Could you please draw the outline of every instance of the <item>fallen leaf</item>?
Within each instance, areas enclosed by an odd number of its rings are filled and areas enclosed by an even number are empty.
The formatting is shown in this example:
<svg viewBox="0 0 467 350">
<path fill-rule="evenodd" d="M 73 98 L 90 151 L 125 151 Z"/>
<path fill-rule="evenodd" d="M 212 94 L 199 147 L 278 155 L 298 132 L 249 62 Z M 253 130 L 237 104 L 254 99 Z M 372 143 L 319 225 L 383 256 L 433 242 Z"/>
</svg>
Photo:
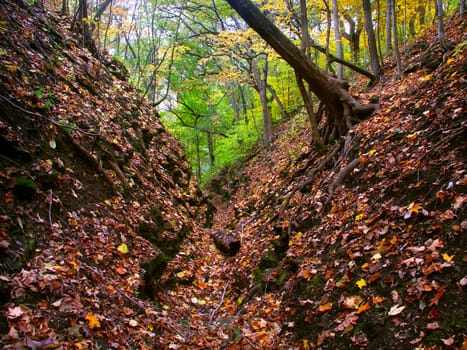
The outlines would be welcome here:
<svg viewBox="0 0 467 350">
<path fill-rule="evenodd" d="M 358 289 L 361 289 L 367 285 L 367 283 L 363 278 L 359 280 L 355 283 L 358 287 L 360 288 Z"/>
<path fill-rule="evenodd" d="M 434 305 L 438 305 L 439 301 L 440 298 L 444 295 L 445 291 L 445 289 L 441 289 L 443 290 L 438 291 L 434 297 L 430 299 L 430 303 L 429 305 L 430 307 Z"/>
<path fill-rule="evenodd" d="M 395 316 L 401 313 L 406 307 L 407 306 L 401 305 L 395 305 L 393 306 L 392 306 L 388 313 L 389 316 Z"/>
<path fill-rule="evenodd" d="M 436 321 L 434 322 L 428 323 L 427 325 L 427 329 L 433 330 L 441 328 L 440 327 L 440 326 L 438 322 Z"/>
<path fill-rule="evenodd" d="M 325 312 L 331 309 L 332 309 L 333 305 L 332 301 L 327 303 L 323 304 L 319 306 L 319 311 L 321 312 Z"/>
<path fill-rule="evenodd" d="M 128 252 L 128 246 L 124 243 L 122 243 L 122 244 L 118 246 L 117 250 L 123 254 L 127 254 Z"/>
<path fill-rule="evenodd" d="M 445 261 L 447 262 L 451 262 L 455 255 L 453 255 L 451 256 L 446 253 L 445 252 L 442 256 Z"/>
<path fill-rule="evenodd" d="M 349 296 L 344 298 L 344 300 L 342 304 L 343 307 L 349 309 L 354 309 L 359 307 L 359 306 L 363 301 L 362 297 L 358 296 L 359 295 L 355 295 L 353 296 Z"/>
<path fill-rule="evenodd" d="M 14 319 L 22 316 L 23 315 L 25 311 L 23 310 L 21 306 L 15 306 L 17 307 L 9 308 L 8 311 L 8 316 L 6 316 L 10 319 Z"/>
<path fill-rule="evenodd" d="M 370 303 L 366 302 L 368 303 L 365 303 L 361 305 L 360 306 L 356 312 L 356 314 L 360 314 L 370 309 Z"/>
<path fill-rule="evenodd" d="M 85 318 L 89 323 L 90 330 L 91 329 L 100 328 L 101 326 L 100 321 L 92 312 L 88 312 Z"/>
<path fill-rule="evenodd" d="M 444 345 L 450 346 L 454 344 L 455 338 L 454 340 L 454 336 L 452 336 L 447 339 L 441 339 Z"/>
</svg>

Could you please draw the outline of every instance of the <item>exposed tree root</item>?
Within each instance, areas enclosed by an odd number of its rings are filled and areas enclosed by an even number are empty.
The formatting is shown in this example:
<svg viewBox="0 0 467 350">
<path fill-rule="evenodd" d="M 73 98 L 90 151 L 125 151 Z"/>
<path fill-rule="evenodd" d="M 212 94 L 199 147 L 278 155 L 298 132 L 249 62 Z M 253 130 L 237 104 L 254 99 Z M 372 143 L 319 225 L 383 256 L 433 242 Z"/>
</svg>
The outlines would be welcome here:
<svg viewBox="0 0 467 350">
<path fill-rule="evenodd" d="M 93 155 L 87 150 L 73 139 L 71 135 L 66 132 L 62 133 L 69 143 L 71 143 L 80 156 L 90 163 L 91 165 L 95 167 L 98 173 L 102 175 L 111 188 L 113 194 L 117 196 L 121 194 L 116 187 L 112 178 L 108 172 L 103 168 L 99 161 L 95 159 Z"/>
<path fill-rule="evenodd" d="M 342 184 L 345 179 L 350 173 L 359 163 L 360 162 L 359 158 L 356 158 L 353 160 L 343 168 L 340 171 L 334 178 L 333 182 L 330 185 L 328 189 L 328 197 L 324 205 L 325 208 L 331 199 L 336 189 Z"/>
</svg>

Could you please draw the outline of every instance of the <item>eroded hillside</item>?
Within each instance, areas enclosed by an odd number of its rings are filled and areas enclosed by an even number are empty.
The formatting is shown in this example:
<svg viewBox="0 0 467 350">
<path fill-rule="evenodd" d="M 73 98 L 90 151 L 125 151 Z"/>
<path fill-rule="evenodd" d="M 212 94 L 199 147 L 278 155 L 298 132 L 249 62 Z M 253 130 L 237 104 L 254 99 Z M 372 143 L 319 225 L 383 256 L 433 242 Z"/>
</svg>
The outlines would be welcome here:
<svg viewBox="0 0 467 350">
<path fill-rule="evenodd" d="M 80 35 L 69 31 L 71 23 L 55 14 L 19 1 L 0 3 L 0 286 L 2 310 L 0 343 L 2 348 L 130 348 L 153 344 L 152 327 L 160 321 L 150 303 L 137 299 L 142 296 L 152 297 L 158 278 L 184 238 L 191 233 L 195 222 L 205 222 L 205 199 L 198 189 L 180 145 L 162 126 L 156 110 L 148 106 L 127 82 L 125 67 L 102 53 L 93 54 L 82 46 Z"/>
<path fill-rule="evenodd" d="M 464 20 L 452 17 L 447 36 L 453 43 L 453 49 L 444 53 L 437 44 L 435 30 L 428 30 L 404 55 L 405 73 L 401 80 L 392 76 L 394 65 L 389 59 L 385 67 L 386 75 L 374 89 L 358 97 L 362 100 L 379 100 L 380 108 L 372 117 L 353 127 L 345 138 L 329 146 L 325 155 L 320 155 L 310 144 L 310 135 L 305 117 L 291 120 L 277 129 L 277 139 L 270 153 L 258 151 L 246 164 L 228 168 L 213 185 L 213 190 L 219 193 L 214 227 L 237 237 L 243 245 L 235 257 L 221 256 L 205 233 L 198 233 L 182 247 L 182 254 L 170 265 L 166 275 L 189 276 L 190 286 L 181 283 L 168 293 L 161 295 L 171 318 L 178 320 L 176 331 L 168 329 L 165 338 L 182 347 L 242 349 L 410 349 L 460 349 L 466 346 L 466 317 L 465 292 L 467 278 L 465 247 L 467 179 L 465 169 L 466 91 L 465 68 L 467 39 Z"/>
</svg>

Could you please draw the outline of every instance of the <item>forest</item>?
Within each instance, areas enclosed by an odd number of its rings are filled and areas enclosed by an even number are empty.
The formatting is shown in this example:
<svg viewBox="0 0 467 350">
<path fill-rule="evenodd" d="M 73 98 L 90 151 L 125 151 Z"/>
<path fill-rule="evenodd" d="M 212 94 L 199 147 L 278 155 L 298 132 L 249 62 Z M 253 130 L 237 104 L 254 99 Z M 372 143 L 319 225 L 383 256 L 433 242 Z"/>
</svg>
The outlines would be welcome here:
<svg viewBox="0 0 467 350">
<path fill-rule="evenodd" d="M 464 0 L 143 0 L 0 0 L 0 346 L 5 349 L 467 349 L 466 300 L 467 275 L 465 246 L 467 187 L 465 153 L 467 38 Z"/>
<path fill-rule="evenodd" d="M 196 175 L 204 184 L 216 172 L 237 159 L 246 156 L 251 148 L 260 144 L 267 147 L 274 138 L 274 125 L 299 113 L 304 105 L 313 130 L 314 143 L 326 143 L 347 129 L 342 124 L 339 130 L 327 130 L 318 138 L 316 129 L 322 115 L 316 93 L 303 76 L 296 77 L 293 69 L 247 24 L 230 7 L 227 1 L 86 1 L 73 3 L 57 1 L 50 5 L 65 14 L 88 19 L 84 25 L 90 36 L 96 38 L 101 47 L 122 61 L 128 69 L 131 81 L 148 101 L 157 106 L 165 124 L 182 143 Z M 314 64 L 332 74 L 338 79 L 349 81 L 355 78 L 366 77 L 368 85 L 372 85 L 383 73 L 383 59 L 389 59 L 397 65 L 397 74 L 401 75 L 407 67 L 402 67 L 400 50 L 406 50 L 408 43 L 429 26 L 438 21 L 438 13 L 452 13 L 459 5 L 459 1 L 405 1 L 397 4 L 393 1 L 336 1 L 332 0 L 300 1 L 285 0 L 281 1 L 265 1 L 259 4 L 282 33 L 306 54 Z M 260 28 L 264 25 L 254 18 Z"/>
</svg>

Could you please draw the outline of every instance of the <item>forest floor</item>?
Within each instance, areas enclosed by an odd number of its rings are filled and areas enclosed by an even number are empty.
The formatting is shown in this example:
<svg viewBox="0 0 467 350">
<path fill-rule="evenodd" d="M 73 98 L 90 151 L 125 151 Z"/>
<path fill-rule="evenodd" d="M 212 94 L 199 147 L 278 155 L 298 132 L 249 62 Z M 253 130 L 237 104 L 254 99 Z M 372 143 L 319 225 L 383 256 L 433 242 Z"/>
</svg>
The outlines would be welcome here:
<svg viewBox="0 0 467 350">
<path fill-rule="evenodd" d="M 365 82 L 355 82 L 352 93 L 364 103 L 379 97 L 380 109 L 372 116 L 352 128 L 346 138 L 329 146 L 326 155 L 319 155 L 312 147 L 305 117 L 297 117 L 276 126 L 276 141 L 268 152 L 259 150 L 242 163 L 231 166 L 210 184 L 211 196 L 216 208 L 212 230 L 203 228 L 209 207 L 190 176 L 180 145 L 165 133 L 153 111 L 136 97 L 113 62 L 106 62 L 105 69 L 87 52 L 80 51 L 78 40 L 54 22 L 59 20 L 26 6 L 4 15 L 11 5 L 0 3 L 0 58 L 1 199 L 0 235 L 0 296 L 2 303 L 0 322 L 0 345 L 6 349 L 392 349 L 467 349 L 467 310 L 465 291 L 467 283 L 466 220 L 466 77 L 467 33 L 464 19 L 452 18 L 447 27 L 447 38 L 454 44 L 449 52 L 440 51 L 433 28 L 403 51 L 406 71 L 401 79 L 396 79 L 392 60 L 386 62 L 384 78 L 374 88 L 362 94 Z M 219 230 L 240 240 L 241 248 L 235 256 L 225 256 L 215 247 L 211 234 Z M 96 82 L 91 76 L 96 70 L 101 74 Z"/>
<path fill-rule="evenodd" d="M 206 231 L 200 228 L 182 247 L 181 252 L 169 266 L 164 277 L 177 276 L 181 280 L 173 289 L 160 291 L 159 300 L 176 333 L 171 339 L 161 335 L 160 341 L 170 348 L 299 349 L 382 349 L 407 348 L 428 349 L 467 348 L 467 315 L 465 291 L 467 283 L 465 231 L 467 227 L 465 214 L 467 175 L 465 171 L 466 109 L 466 42 L 465 22 L 453 18 L 447 30 L 454 49 L 443 53 L 436 43 L 434 30 L 429 30 L 404 52 L 405 73 L 401 79 L 396 78 L 394 61 L 387 60 L 384 78 L 371 90 L 358 97 L 364 101 L 378 95 L 381 107 L 372 117 L 355 126 L 341 146 L 332 145 L 327 156 L 318 156 L 309 145 L 310 134 L 305 120 L 295 119 L 280 125 L 276 131 L 277 139 L 269 153 L 258 152 L 245 163 L 226 169 L 211 186 L 217 209 L 214 227 L 241 240 L 240 252 L 232 257 L 221 255 Z M 355 158 L 358 164 L 343 176 L 343 171 Z"/>
</svg>

